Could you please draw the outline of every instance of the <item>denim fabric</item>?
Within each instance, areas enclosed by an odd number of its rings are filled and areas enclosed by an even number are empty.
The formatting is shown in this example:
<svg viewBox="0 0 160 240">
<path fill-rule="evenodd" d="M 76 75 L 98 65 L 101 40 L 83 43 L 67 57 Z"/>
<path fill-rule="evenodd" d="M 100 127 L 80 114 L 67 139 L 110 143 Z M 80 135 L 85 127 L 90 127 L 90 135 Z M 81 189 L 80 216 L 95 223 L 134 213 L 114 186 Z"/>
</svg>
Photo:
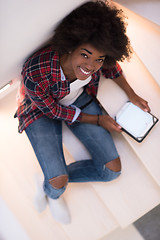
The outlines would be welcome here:
<svg viewBox="0 0 160 240">
<path fill-rule="evenodd" d="M 86 123 L 73 123 L 71 126 L 66 123 L 71 131 L 76 135 L 89 151 L 91 155 L 92 159 L 88 159 L 74 162 L 67 166 L 65 162 L 62 146 L 62 122 L 58 120 L 53 120 L 45 116 L 44 116 L 30 124 L 25 130 L 28 137 L 32 145 L 36 155 L 45 177 L 44 186 L 44 190 L 48 196 L 54 199 L 58 198 L 65 190 L 66 186 L 60 189 L 56 189 L 51 186 L 48 179 L 61 175 L 68 175 L 69 182 L 81 182 L 110 181 L 114 179 L 120 175 L 120 172 L 115 172 L 105 167 L 105 164 L 119 157 L 111 136 L 109 132 L 99 126 Z M 101 110 L 97 102 L 93 101 L 81 111 L 91 114 L 101 114 Z M 84 92 L 81 95 L 74 103 L 77 107 L 82 107 L 85 103 L 90 101 L 91 97 Z"/>
</svg>

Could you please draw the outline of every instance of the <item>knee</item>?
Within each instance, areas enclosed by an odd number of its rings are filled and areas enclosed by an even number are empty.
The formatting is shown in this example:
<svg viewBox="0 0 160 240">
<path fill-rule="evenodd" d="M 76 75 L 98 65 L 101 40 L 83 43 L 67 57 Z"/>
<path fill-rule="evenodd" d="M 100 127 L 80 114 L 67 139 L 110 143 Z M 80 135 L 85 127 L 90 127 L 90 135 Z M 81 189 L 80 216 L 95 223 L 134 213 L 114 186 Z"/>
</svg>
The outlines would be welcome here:
<svg viewBox="0 0 160 240">
<path fill-rule="evenodd" d="M 114 172 L 120 172 L 121 170 L 121 162 L 119 157 L 111 161 L 106 164 L 105 163 L 105 167 L 106 167 Z"/>
<path fill-rule="evenodd" d="M 60 189 L 66 186 L 68 182 L 68 176 L 66 175 L 59 175 L 61 176 L 54 177 L 50 179 L 49 178 L 49 182 L 54 189 Z"/>
</svg>

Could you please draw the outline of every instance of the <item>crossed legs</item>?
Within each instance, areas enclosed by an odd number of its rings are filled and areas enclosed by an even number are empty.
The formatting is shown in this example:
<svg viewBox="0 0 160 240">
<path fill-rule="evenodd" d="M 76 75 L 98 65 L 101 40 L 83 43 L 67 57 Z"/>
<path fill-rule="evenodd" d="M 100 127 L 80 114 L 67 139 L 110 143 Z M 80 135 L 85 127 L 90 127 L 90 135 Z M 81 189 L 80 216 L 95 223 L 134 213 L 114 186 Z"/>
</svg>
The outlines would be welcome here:
<svg viewBox="0 0 160 240">
<path fill-rule="evenodd" d="M 49 178 L 49 183 L 51 184 L 54 189 L 58 189 L 62 188 L 66 186 L 68 182 L 68 175 L 59 175 L 61 176 L 54 177 L 50 179 Z M 120 159 L 119 157 L 105 164 L 105 167 L 112 171 L 116 173 L 117 172 L 119 173 L 121 170 L 121 164 Z M 116 175 L 115 176 L 116 178 Z"/>
</svg>

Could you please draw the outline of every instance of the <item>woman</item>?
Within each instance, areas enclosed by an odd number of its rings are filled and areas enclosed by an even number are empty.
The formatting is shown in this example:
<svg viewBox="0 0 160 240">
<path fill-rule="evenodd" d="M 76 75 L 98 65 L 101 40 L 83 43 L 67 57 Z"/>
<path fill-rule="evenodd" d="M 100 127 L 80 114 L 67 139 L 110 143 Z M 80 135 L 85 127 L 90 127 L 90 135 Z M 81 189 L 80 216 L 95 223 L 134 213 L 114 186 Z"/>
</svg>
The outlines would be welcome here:
<svg viewBox="0 0 160 240">
<path fill-rule="evenodd" d="M 121 11 L 111 8 L 100 1 L 94 2 L 89 1 L 71 12 L 69 15 L 64 18 L 56 28 L 53 37 L 47 46 L 35 52 L 25 63 L 23 67 L 22 74 L 23 78 L 21 90 L 23 97 L 16 114 L 19 120 L 19 132 L 25 131 L 32 145 L 44 175 L 44 191 L 47 197 L 52 214 L 56 220 L 66 223 L 70 222 L 70 215 L 62 195 L 66 188 L 68 182 L 110 181 L 120 176 L 121 168 L 120 158 L 110 134 L 111 131 L 121 132 L 121 128 L 109 115 L 102 115 L 102 111 L 95 99 L 101 72 L 107 78 L 113 79 L 126 93 L 131 101 L 146 111 L 150 110 L 146 101 L 139 97 L 129 85 L 122 74 L 122 70 L 117 61 L 122 61 L 130 56 L 131 50 L 129 39 L 126 35 L 126 30 Z M 92 159 L 75 162 L 67 166 L 64 158 L 62 146 L 62 121 L 64 121 L 69 128 L 80 140 L 90 152 Z"/>
</svg>

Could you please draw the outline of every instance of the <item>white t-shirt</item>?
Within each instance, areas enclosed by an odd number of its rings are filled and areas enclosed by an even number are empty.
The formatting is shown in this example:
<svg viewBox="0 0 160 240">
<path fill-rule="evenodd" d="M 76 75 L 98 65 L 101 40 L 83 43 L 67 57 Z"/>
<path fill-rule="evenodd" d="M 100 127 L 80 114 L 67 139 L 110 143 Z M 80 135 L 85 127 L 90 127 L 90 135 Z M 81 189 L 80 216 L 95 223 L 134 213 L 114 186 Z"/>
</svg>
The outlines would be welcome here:
<svg viewBox="0 0 160 240">
<path fill-rule="evenodd" d="M 89 83 L 91 79 L 91 76 L 90 76 L 85 80 L 80 80 L 78 79 L 71 83 L 70 86 L 70 93 L 59 101 L 60 104 L 65 106 L 69 106 L 70 105 L 81 95 L 83 91 L 83 87 Z M 79 115 L 81 111 L 80 109 L 73 105 L 71 106 L 74 107 L 76 109 L 76 113 L 72 121 L 73 123 L 76 120 Z M 61 79 L 62 81 L 66 80 L 66 79 L 62 70 L 61 68 Z"/>
</svg>

